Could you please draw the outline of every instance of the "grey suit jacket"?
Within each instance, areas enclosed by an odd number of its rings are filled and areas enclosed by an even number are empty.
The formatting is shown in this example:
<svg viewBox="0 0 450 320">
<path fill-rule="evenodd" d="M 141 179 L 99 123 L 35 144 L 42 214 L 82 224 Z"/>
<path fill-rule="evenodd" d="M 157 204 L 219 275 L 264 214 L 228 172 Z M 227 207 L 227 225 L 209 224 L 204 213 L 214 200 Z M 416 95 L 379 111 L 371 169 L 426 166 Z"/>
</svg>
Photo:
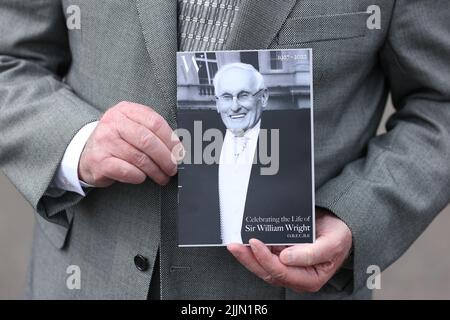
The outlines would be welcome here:
<svg viewBox="0 0 450 320">
<path fill-rule="evenodd" d="M 0 168 L 36 210 L 38 219 L 31 259 L 28 296 L 32 298 L 85 298 L 142 299 L 146 297 L 157 250 L 161 250 L 161 286 L 163 299 L 202 298 L 257 299 L 356 298 L 370 297 L 365 285 L 368 265 L 379 265 L 383 270 L 404 252 L 450 199 L 450 32 L 448 0 L 396 0 L 243 0 L 235 25 L 224 49 L 243 49 L 312 47 L 314 51 L 314 88 L 316 205 L 329 209 L 347 223 L 353 232 L 354 256 L 348 268 L 343 268 L 319 293 L 299 295 L 285 289 L 272 287 L 247 271 L 223 248 L 177 248 L 177 180 L 163 189 L 150 181 L 138 186 L 116 184 L 107 189 L 94 189 L 84 198 L 48 188 L 71 137 L 85 124 L 99 118 L 107 108 L 125 99 L 151 106 L 176 127 L 176 86 L 175 53 L 177 49 L 177 1 L 157 0 L 115 0 L 103 1 L 81 0 L 1 0 L 0 5 Z M 376 131 L 390 90 L 397 111 L 387 124 L 387 133 L 376 137 Z M 67 30 L 65 26 L 66 9 L 71 3 L 81 7 L 81 30 Z M 366 7 L 374 4 L 381 8 L 381 30 L 368 30 Z M 75 264 L 81 269 L 81 290 L 68 290 L 66 268 Z M 137 253 L 147 257 L 151 267 L 143 273 L 135 268 L 133 258 Z"/>
</svg>

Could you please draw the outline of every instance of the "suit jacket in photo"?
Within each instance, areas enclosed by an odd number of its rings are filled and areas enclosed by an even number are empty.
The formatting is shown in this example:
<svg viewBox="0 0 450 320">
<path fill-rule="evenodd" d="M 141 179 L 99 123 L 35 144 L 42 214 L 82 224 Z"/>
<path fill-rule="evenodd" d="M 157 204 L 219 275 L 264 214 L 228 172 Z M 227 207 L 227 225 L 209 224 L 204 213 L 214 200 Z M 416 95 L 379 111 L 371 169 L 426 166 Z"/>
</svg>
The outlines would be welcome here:
<svg viewBox="0 0 450 320">
<path fill-rule="evenodd" d="M 269 156 L 274 156 L 271 141 L 271 129 L 279 129 L 279 172 L 274 175 L 261 175 L 261 167 L 267 167 L 258 160 L 252 167 L 248 187 L 241 233 L 243 242 L 247 244 L 249 239 L 254 238 L 262 239 L 263 232 L 245 232 L 246 217 L 260 217 L 264 218 L 285 216 L 289 217 L 293 215 L 306 217 L 312 215 L 312 202 L 311 149 L 310 136 L 311 130 L 310 109 L 299 110 L 270 110 L 262 113 L 260 130 L 267 130 L 267 150 Z M 179 182 L 180 187 L 179 194 L 179 244 L 185 245 L 194 244 L 222 244 L 220 226 L 219 184 L 218 177 L 219 164 L 182 164 Z M 213 128 L 221 129 L 224 138 L 226 131 L 219 114 L 215 111 L 208 110 L 179 110 L 179 126 L 193 133 L 193 121 L 202 121 L 202 127 L 203 131 Z M 285 243 L 286 239 L 283 233 L 270 233 L 271 243 Z M 259 154 L 259 140 L 255 153 Z M 209 143 L 205 141 L 204 146 Z"/>
</svg>

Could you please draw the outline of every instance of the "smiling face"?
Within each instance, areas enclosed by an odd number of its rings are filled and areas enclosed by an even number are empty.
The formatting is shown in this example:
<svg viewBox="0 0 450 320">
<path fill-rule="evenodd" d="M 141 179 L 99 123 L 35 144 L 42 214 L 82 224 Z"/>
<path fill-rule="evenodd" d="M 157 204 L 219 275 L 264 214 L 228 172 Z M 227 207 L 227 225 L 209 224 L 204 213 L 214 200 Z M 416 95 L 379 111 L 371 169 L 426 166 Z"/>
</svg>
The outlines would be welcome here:
<svg viewBox="0 0 450 320">
<path fill-rule="evenodd" d="M 267 89 L 261 89 L 258 85 L 255 72 L 250 70 L 245 70 L 237 68 L 233 68 L 223 72 L 216 86 L 217 108 L 221 115 L 222 121 L 229 130 L 236 134 L 240 134 L 254 127 L 260 119 L 263 109 L 266 105 L 268 96 Z"/>
</svg>

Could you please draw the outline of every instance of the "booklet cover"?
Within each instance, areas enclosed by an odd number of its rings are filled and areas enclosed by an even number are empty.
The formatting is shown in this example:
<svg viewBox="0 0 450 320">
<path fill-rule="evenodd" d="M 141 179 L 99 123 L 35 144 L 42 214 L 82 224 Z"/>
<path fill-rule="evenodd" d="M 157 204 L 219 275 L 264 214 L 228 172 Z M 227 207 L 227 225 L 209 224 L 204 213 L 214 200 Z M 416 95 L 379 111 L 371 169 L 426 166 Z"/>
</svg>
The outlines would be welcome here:
<svg viewBox="0 0 450 320">
<path fill-rule="evenodd" d="M 178 52 L 177 57 L 177 70 L 178 134 L 185 148 L 184 159 L 179 163 L 178 180 L 178 244 L 182 247 L 207 246 L 219 246 L 235 243 L 248 244 L 249 239 L 256 238 L 269 245 L 288 245 L 314 242 L 314 194 L 312 86 L 312 49 L 291 49 L 285 50 L 223 51 L 211 52 Z"/>
</svg>

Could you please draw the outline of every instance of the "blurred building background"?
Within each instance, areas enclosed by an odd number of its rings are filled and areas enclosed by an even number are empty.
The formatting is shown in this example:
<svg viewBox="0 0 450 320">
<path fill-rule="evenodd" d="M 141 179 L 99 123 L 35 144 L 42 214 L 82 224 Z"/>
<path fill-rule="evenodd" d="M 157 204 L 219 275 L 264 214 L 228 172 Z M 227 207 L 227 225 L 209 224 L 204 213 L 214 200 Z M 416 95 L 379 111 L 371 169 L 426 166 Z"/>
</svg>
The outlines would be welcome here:
<svg viewBox="0 0 450 320">
<path fill-rule="evenodd" d="M 424 233 L 398 261 L 381 274 L 381 290 L 374 290 L 374 298 L 379 299 L 450 299 L 450 257 L 448 250 L 450 243 L 450 234 L 448 230 L 450 223 L 450 205 L 433 222 Z M 0 172 L 0 299 L 20 299 L 25 286 L 26 272 L 32 239 L 32 231 L 34 222 L 33 211 L 7 179 Z M 392 112 L 392 107 L 388 106 L 384 119 Z M 380 133 L 384 126 L 380 126 Z"/>
<path fill-rule="evenodd" d="M 306 49 L 297 49 L 293 50 L 250 51 L 230 52 L 202 52 L 194 53 L 184 52 L 177 55 L 177 80 L 178 88 L 177 95 L 178 105 L 183 108 L 190 109 L 198 109 L 203 108 L 216 109 L 216 105 L 213 79 L 219 69 L 227 64 L 238 62 L 250 64 L 263 75 L 265 83 L 269 90 L 269 100 L 267 109 L 282 109 L 307 108 L 311 107 L 310 98 L 310 83 L 311 79 L 310 62 L 310 51 Z"/>
</svg>

